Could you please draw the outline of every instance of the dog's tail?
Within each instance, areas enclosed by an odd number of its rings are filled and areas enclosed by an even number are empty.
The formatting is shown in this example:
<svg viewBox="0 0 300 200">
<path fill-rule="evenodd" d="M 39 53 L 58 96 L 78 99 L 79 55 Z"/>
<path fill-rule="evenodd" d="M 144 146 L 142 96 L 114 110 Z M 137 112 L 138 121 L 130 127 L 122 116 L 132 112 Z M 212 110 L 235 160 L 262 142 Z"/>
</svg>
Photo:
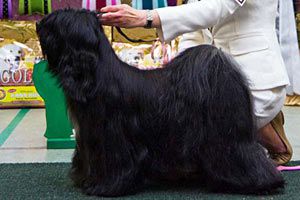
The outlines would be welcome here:
<svg viewBox="0 0 300 200">
<path fill-rule="evenodd" d="M 228 55 L 221 50 L 209 45 L 203 45 L 187 50 L 182 57 L 188 58 L 188 66 L 193 68 L 190 70 L 186 70 L 184 74 L 191 83 L 186 85 L 191 97 L 189 100 L 193 109 L 189 111 L 190 118 L 188 123 L 192 123 L 195 128 L 195 133 L 188 134 L 186 144 L 190 146 L 190 150 L 206 175 L 208 184 L 213 190 L 222 191 L 249 193 L 257 193 L 270 191 L 284 186 L 284 181 L 280 173 L 276 170 L 275 166 L 267 156 L 263 149 L 257 142 L 257 135 L 253 115 L 252 103 L 247 80 L 244 75 L 240 72 L 238 64 Z"/>
</svg>

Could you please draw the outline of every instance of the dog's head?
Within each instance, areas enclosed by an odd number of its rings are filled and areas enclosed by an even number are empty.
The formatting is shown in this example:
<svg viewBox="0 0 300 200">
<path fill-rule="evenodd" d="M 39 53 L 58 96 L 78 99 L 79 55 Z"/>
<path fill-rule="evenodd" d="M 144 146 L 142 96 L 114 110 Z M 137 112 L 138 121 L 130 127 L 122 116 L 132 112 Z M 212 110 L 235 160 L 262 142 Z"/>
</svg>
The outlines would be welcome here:
<svg viewBox="0 0 300 200">
<path fill-rule="evenodd" d="M 85 101 L 95 93 L 95 73 L 99 57 L 102 57 L 100 50 L 101 40 L 104 45 L 109 44 L 98 19 L 96 13 L 85 10 L 64 9 L 62 10 L 57 10 L 43 18 L 37 25 L 37 32 L 40 42 L 43 54 L 49 64 L 49 69 L 53 74 L 57 76 L 67 96 L 79 101 Z"/>
</svg>

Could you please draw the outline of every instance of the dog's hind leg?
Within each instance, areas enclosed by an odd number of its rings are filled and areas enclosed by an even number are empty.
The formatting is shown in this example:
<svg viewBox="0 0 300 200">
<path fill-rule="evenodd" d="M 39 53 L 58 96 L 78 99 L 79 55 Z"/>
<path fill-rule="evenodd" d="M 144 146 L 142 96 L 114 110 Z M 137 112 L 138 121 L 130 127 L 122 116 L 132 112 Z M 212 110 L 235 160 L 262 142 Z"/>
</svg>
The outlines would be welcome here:
<svg viewBox="0 0 300 200">
<path fill-rule="evenodd" d="M 279 171 L 277 171 L 271 160 L 267 158 L 262 148 L 259 144 L 254 142 L 237 144 L 240 142 L 218 138 L 213 141 L 208 142 L 207 144 L 202 146 L 198 156 L 201 164 L 201 169 L 204 174 L 206 183 L 209 189 L 215 192 L 222 192 L 239 193 L 250 194 L 248 193 L 257 194 L 264 194 L 276 192 L 278 188 L 282 188 L 284 185 L 284 181 Z"/>
<path fill-rule="evenodd" d="M 284 186 L 284 181 L 282 176 L 270 159 L 267 156 L 262 147 L 253 137 L 253 133 L 247 131 L 242 127 L 238 127 L 241 125 L 238 118 L 236 122 L 232 120 L 232 113 L 219 113 L 215 113 L 215 115 L 222 116 L 223 120 L 215 120 L 214 117 L 209 118 L 210 122 L 207 121 L 203 123 L 212 124 L 202 129 L 206 131 L 203 136 L 194 136 L 194 140 L 191 139 L 190 146 L 192 154 L 199 164 L 200 168 L 204 174 L 208 187 L 214 191 L 240 193 L 257 193 L 272 192 Z M 201 137 L 201 141 L 196 140 Z M 240 113 L 236 115 L 244 115 Z M 250 134 L 250 136 L 244 135 L 246 134 Z"/>
<path fill-rule="evenodd" d="M 198 109 L 192 112 L 193 120 L 197 120 L 194 136 L 189 138 L 189 142 L 192 154 L 199 163 L 206 177 L 208 186 L 215 191 L 221 191 L 241 193 L 257 193 L 273 191 L 284 186 L 284 181 L 280 173 L 270 159 L 266 155 L 262 147 L 258 144 L 252 111 L 251 99 L 248 87 L 244 78 L 237 68 L 237 64 L 228 56 L 219 50 L 208 51 L 212 54 L 212 58 L 206 60 L 203 65 L 198 65 L 201 71 L 198 78 L 195 82 L 196 88 L 199 88 L 198 104 Z"/>
</svg>

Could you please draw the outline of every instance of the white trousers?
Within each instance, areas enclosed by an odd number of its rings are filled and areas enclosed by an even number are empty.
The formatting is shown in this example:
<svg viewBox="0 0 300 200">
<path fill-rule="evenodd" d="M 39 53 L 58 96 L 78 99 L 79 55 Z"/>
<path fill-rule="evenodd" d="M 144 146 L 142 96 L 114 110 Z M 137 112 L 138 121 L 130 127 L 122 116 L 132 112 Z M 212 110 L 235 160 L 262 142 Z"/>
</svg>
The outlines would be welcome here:
<svg viewBox="0 0 300 200">
<path fill-rule="evenodd" d="M 251 91 L 253 103 L 253 107 L 256 124 L 257 129 L 260 129 L 274 119 L 275 116 L 279 113 L 282 108 L 283 107 L 286 96 L 286 86 L 281 86 L 279 87 L 273 88 L 265 90 L 253 90 Z"/>
</svg>

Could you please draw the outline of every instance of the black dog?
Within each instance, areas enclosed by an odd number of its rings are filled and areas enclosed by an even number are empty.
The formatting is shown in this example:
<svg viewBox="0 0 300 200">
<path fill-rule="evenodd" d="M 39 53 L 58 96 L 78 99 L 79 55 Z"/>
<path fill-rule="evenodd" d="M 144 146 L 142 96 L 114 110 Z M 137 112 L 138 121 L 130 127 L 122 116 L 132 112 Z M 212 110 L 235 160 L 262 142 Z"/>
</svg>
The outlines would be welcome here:
<svg viewBox="0 0 300 200">
<path fill-rule="evenodd" d="M 77 186 L 81 187 L 86 194 L 104 196 L 118 196 L 136 192 L 147 181 L 169 181 L 196 180 L 205 184 L 207 188 L 218 192 L 251 193 L 269 192 L 284 186 L 284 180 L 256 140 L 250 96 L 246 81 L 237 68 L 237 64 L 227 55 L 213 46 L 203 45 L 188 49 L 163 68 L 149 71 L 142 71 L 126 64 L 118 59 L 104 33 L 96 14 L 85 10 L 58 10 L 45 17 L 36 27 L 43 53 L 49 62 L 49 69 L 58 78 L 67 98 L 68 107 L 75 127 L 77 144 L 72 165 L 72 178 Z"/>
</svg>

